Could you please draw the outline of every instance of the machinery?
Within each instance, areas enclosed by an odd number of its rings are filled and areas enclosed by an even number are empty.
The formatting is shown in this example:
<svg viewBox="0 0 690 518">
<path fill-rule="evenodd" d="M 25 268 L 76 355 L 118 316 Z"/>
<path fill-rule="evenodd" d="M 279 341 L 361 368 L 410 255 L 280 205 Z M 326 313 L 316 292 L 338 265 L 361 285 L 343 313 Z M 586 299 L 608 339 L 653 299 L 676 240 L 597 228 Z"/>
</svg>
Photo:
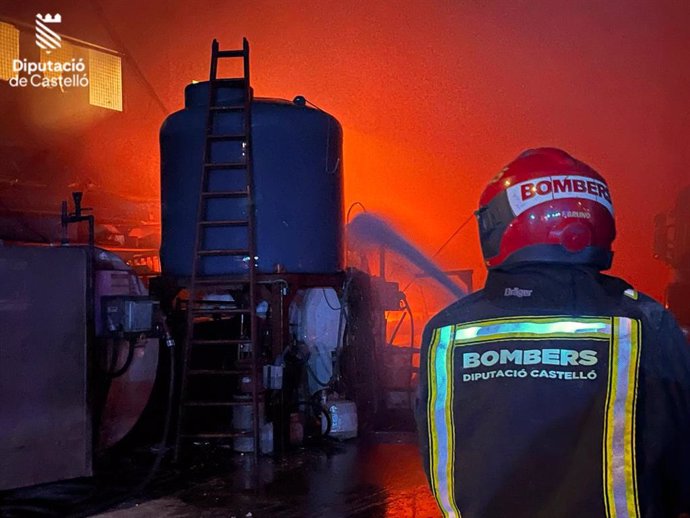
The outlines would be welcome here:
<svg viewBox="0 0 690 518">
<path fill-rule="evenodd" d="M 152 288 L 176 326 L 176 339 L 182 346 L 179 361 L 180 394 L 175 447 L 177 458 L 190 446 L 209 443 L 226 443 L 239 452 L 280 451 L 297 442 L 325 435 L 341 438 L 354 437 L 360 428 L 369 431 L 390 420 L 383 410 L 402 406 L 411 432 L 414 370 L 414 336 L 408 348 L 388 347 L 385 312 L 412 314 L 396 283 L 343 266 L 342 130 L 337 120 L 299 96 L 292 101 L 256 98 L 250 85 L 249 48 L 246 39 L 241 50 L 221 50 L 215 40 L 212 46 L 209 80 L 188 85 L 185 90 L 185 108 L 167 118 L 160 132 L 162 213 L 161 277 L 152 281 Z M 359 224 L 374 231 L 369 237 L 382 247 L 396 248 L 420 268 L 430 262 L 375 217 L 358 217 Z M 242 77 L 217 78 L 221 60 L 240 60 L 243 72 Z M 464 293 L 435 268 L 430 273 L 458 295 Z"/>
<path fill-rule="evenodd" d="M 147 288 L 130 265 L 114 254 L 94 246 L 94 220 L 75 193 L 72 213 L 62 204 L 62 246 L 18 244 L 0 247 L 0 334 L 4 341 L 0 353 L 0 453 L 9 469 L 0 470 L 0 490 L 91 475 L 95 457 L 115 446 L 142 420 L 162 435 L 153 471 L 173 445 L 177 461 L 200 446 L 219 445 L 249 454 L 276 452 L 328 436 L 343 441 L 391 422 L 389 409 L 402 410 L 410 427 L 416 361 L 414 327 L 409 334 L 409 347 L 391 346 L 406 317 L 412 325 L 412 312 L 398 284 L 386 279 L 384 269 L 375 277 L 366 268 L 345 268 L 342 193 L 342 129 L 335 118 L 298 97 L 293 101 L 255 98 L 249 83 L 249 46 L 245 39 L 242 50 L 222 50 L 213 42 L 209 80 L 185 87 L 185 108 L 167 118 L 160 131 L 162 235 L 159 276 L 149 277 Z M 372 218 L 381 248 L 399 248 L 418 266 L 423 265 L 421 254 L 394 237 L 389 229 Z M 241 59 L 243 77 L 225 79 L 216 77 L 220 59 Z M 90 227 L 88 245 L 69 245 L 70 226 L 85 223 Z M 387 330 L 391 315 L 398 315 L 397 330 L 390 335 Z M 169 397 L 166 412 L 152 394 Z"/>
<path fill-rule="evenodd" d="M 687 295 L 690 291 L 690 186 L 686 186 L 679 194 L 675 201 L 675 205 L 669 212 L 657 215 L 655 222 L 655 232 L 654 251 L 655 257 L 663 261 L 673 268 L 673 278 L 667 289 L 665 300 L 666 305 L 674 314 L 690 339 L 688 332 L 690 328 L 690 303 Z"/>
<path fill-rule="evenodd" d="M 147 405 L 157 373 L 159 346 L 156 303 L 150 299 L 141 281 L 121 259 L 106 250 L 85 246 L 2 245 L 0 251 L 0 334 L 3 338 L 0 366 L 0 455 L 4 459 L 0 477 L 1 490 L 92 474 L 94 456 L 117 443 L 130 431 Z"/>
</svg>

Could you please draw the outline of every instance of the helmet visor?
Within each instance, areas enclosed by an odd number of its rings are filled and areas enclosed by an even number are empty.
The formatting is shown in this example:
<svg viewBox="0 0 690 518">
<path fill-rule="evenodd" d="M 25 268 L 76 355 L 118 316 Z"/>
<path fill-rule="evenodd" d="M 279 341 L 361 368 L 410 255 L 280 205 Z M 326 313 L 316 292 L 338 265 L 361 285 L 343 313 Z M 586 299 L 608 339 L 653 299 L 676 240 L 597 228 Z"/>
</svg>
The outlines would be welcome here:
<svg viewBox="0 0 690 518">
<path fill-rule="evenodd" d="M 475 213 L 478 223 L 480 241 L 483 255 L 485 260 L 489 260 L 499 254 L 502 237 L 506 229 L 515 216 L 509 204 L 506 192 L 504 191 L 497 195 L 486 205 L 478 209 Z"/>
</svg>

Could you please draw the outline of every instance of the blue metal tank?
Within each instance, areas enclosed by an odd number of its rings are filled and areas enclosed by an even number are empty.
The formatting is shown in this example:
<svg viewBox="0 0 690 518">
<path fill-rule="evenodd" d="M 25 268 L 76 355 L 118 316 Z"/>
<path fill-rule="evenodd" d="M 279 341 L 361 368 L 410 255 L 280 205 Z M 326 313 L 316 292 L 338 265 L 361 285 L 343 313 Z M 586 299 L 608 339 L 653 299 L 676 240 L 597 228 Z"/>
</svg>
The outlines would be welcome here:
<svg viewBox="0 0 690 518">
<path fill-rule="evenodd" d="M 332 273 L 342 269 L 342 130 L 338 121 L 326 112 L 282 100 L 255 98 L 251 104 L 256 238 L 259 272 L 272 273 L 280 265 L 289 273 Z M 185 108 L 169 116 L 160 129 L 162 225 L 161 263 L 164 275 L 187 277 L 191 275 L 202 166 L 208 96 L 208 82 L 189 84 L 185 90 Z M 206 230 L 206 248 L 241 248 L 246 239 L 246 227 L 233 228 L 212 228 Z M 208 219 L 244 219 L 247 214 L 246 199 L 210 199 L 208 203 Z M 238 274 L 247 271 L 247 263 L 238 257 L 205 257 L 200 272 L 206 275 Z M 246 175 L 226 170 L 211 170 L 208 190 L 228 191 L 244 189 Z M 242 131 L 242 113 L 224 112 L 216 120 L 215 133 L 236 133 Z M 238 153 L 239 142 L 215 142 L 211 150 L 213 162 L 221 162 Z M 241 103 L 242 91 L 229 86 L 218 89 L 217 105 L 231 105 Z"/>
</svg>

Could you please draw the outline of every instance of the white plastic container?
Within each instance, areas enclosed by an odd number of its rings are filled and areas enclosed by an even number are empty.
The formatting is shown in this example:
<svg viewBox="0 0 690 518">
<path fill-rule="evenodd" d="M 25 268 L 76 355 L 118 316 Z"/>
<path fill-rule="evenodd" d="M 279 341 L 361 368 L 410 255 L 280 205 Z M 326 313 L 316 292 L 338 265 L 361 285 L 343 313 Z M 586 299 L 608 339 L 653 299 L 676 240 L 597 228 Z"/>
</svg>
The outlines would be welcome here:
<svg viewBox="0 0 690 518">
<path fill-rule="evenodd" d="M 327 406 L 331 419 L 331 429 L 328 436 L 336 439 L 343 440 L 357 437 L 358 427 L 356 404 L 352 401 L 340 399 L 335 399 L 327 401 Z M 322 416 L 322 431 L 326 432 L 327 422 L 325 416 Z"/>
<path fill-rule="evenodd" d="M 250 432 L 253 428 L 253 407 L 250 405 L 235 407 L 233 411 L 233 427 L 235 431 Z M 266 423 L 264 418 L 263 403 L 259 403 L 260 429 L 260 452 L 265 454 L 272 453 L 273 449 L 273 422 Z M 233 442 L 233 449 L 238 452 L 243 453 L 254 452 L 254 438 L 250 436 L 241 437 L 235 438 Z"/>
</svg>

